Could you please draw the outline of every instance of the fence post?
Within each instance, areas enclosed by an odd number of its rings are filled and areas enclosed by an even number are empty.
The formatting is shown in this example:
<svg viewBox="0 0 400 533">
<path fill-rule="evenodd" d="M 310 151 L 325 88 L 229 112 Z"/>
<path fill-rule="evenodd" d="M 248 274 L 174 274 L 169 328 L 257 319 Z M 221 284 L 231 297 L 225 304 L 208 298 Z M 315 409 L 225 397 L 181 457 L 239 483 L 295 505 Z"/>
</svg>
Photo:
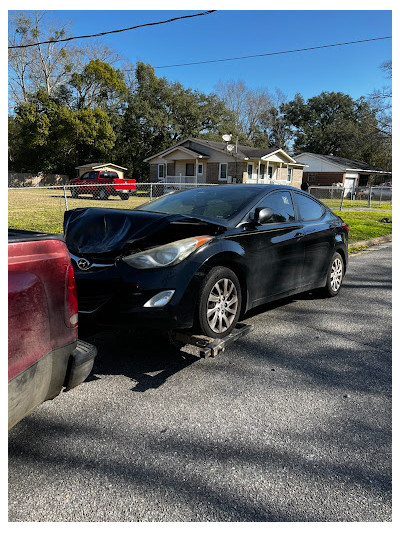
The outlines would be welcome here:
<svg viewBox="0 0 400 533">
<path fill-rule="evenodd" d="M 343 188 L 341 192 L 341 202 L 339 210 L 342 211 L 343 207 L 344 198 L 345 194 L 345 189 Z"/>
<path fill-rule="evenodd" d="M 379 208 L 380 206 L 381 208 L 382 196 L 382 192 L 383 192 L 381 187 L 380 192 Z"/>
<path fill-rule="evenodd" d="M 372 188 L 370 185 L 369 189 L 368 200 L 368 208 L 372 207 L 371 206 L 371 200 Z"/>
<path fill-rule="evenodd" d="M 68 211 L 68 202 L 66 192 L 66 188 L 64 184 L 63 187 L 64 194 L 65 206 L 65 210 Z"/>
<path fill-rule="evenodd" d="M 152 200 L 152 191 L 153 185 L 151 182 L 150 187 L 150 200 Z"/>
</svg>

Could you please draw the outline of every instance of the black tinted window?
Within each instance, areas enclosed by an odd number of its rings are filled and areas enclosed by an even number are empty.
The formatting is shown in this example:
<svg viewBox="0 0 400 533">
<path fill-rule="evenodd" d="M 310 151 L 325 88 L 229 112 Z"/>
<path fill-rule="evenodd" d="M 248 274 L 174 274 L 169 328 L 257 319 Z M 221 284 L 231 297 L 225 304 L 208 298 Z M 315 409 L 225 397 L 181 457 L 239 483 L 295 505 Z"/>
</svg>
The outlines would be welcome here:
<svg viewBox="0 0 400 533">
<path fill-rule="evenodd" d="M 206 189 L 193 189 L 176 193 L 153 201 L 136 208 L 137 210 L 141 210 L 171 214 L 184 214 L 196 216 L 203 216 L 213 218 L 220 218 L 227 219 L 233 216 L 246 206 L 246 204 L 260 192 L 259 189 L 244 188 L 239 185 L 230 187 L 230 186 L 211 187 Z"/>
<path fill-rule="evenodd" d="M 96 179 L 97 177 L 97 171 L 91 171 L 86 174 L 85 173 L 85 178 L 88 179 Z"/>
<path fill-rule="evenodd" d="M 297 203 L 299 211 L 300 218 L 305 221 L 315 220 L 321 218 L 324 212 L 324 210 L 322 206 L 311 198 L 307 196 L 295 193 Z"/>
<path fill-rule="evenodd" d="M 108 171 L 103 171 L 105 172 L 101 172 L 100 175 L 101 178 L 114 178 L 112 179 L 118 178 L 118 174 L 114 172 Z"/>
<path fill-rule="evenodd" d="M 269 195 L 260 202 L 257 206 L 259 208 L 264 208 L 269 207 L 274 211 L 274 215 L 266 223 L 286 222 L 295 221 L 295 214 L 293 205 L 290 193 L 286 191 L 282 192 L 275 192 Z"/>
</svg>

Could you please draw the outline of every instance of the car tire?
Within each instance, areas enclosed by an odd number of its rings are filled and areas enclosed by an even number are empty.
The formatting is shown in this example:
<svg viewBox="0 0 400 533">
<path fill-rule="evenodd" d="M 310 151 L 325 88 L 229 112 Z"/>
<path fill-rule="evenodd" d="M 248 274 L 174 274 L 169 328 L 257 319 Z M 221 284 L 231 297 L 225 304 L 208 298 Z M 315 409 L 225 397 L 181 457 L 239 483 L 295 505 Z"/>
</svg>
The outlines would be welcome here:
<svg viewBox="0 0 400 533">
<path fill-rule="evenodd" d="M 98 200 L 108 200 L 109 196 L 105 188 L 101 188 L 93 194 L 94 198 Z"/>
<path fill-rule="evenodd" d="M 129 198 L 129 193 L 124 193 L 120 194 L 120 196 L 121 200 L 128 200 Z"/>
<path fill-rule="evenodd" d="M 214 338 L 222 338 L 228 335 L 235 327 L 240 315 L 242 298 L 240 283 L 235 273 L 231 270 L 220 266 L 212 268 L 202 283 L 197 311 L 198 326 L 202 334 Z"/>
<path fill-rule="evenodd" d="M 333 297 L 337 295 L 340 291 L 342 284 L 345 271 L 343 257 L 337 252 L 335 252 L 329 264 L 327 275 L 327 279 L 326 284 L 323 290 L 323 294 L 327 297 Z"/>
</svg>

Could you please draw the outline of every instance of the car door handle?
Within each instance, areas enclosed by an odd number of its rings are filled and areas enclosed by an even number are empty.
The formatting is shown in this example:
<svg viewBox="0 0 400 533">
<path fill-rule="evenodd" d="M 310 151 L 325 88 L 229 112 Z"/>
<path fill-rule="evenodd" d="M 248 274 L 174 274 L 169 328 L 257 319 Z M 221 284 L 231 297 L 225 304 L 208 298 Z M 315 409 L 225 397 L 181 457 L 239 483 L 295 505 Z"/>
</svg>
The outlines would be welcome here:
<svg viewBox="0 0 400 533">
<path fill-rule="evenodd" d="M 304 233 L 300 232 L 297 232 L 294 236 L 294 238 L 300 238 L 304 236 Z"/>
</svg>

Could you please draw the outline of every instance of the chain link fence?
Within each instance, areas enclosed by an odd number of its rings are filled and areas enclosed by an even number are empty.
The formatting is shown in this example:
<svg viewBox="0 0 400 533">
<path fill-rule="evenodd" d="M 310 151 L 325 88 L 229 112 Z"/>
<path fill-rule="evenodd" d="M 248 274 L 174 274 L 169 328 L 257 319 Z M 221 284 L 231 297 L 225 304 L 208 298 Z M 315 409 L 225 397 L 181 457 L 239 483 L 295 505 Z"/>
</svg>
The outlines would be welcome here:
<svg viewBox="0 0 400 533">
<path fill-rule="evenodd" d="M 74 185 L 54 185 L 46 187 L 9 187 L 8 192 L 8 225 L 13 228 L 47 232 L 61 233 L 63 224 L 64 212 L 71 209 L 89 207 L 100 207 L 124 209 L 132 209 L 155 198 L 180 190 L 194 188 L 200 186 L 221 186 L 212 184 L 180 183 L 138 183 L 128 188 L 124 185 L 115 185 L 111 184 L 103 185 L 96 184 Z"/>
<path fill-rule="evenodd" d="M 176 183 L 158 182 L 156 183 L 137 183 L 129 189 L 124 185 L 101 185 L 97 184 L 73 185 L 65 185 L 61 184 L 43 187 L 9 187 L 8 192 L 8 219 L 9 227 L 39 231 L 61 233 L 63 224 L 64 211 L 81 207 L 101 207 L 125 209 L 132 209 L 153 199 L 175 191 L 204 186 L 225 186 L 220 184 Z M 391 209 L 392 201 L 392 187 L 359 187 L 348 191 L 343 187 L 316 187 L 310 186 L 309 193 L 321 200 L 333 210 L 354 209 Z"/>
<path fill-rule="evenodd" d="M 339 186 L 310 186 L 308 192 L 323 202 L 329 207 L 334 210 L 353 209 L 392 209 L 392 187 L 367 186 L 351 188 L 347 188 Z"/>
</svg>

